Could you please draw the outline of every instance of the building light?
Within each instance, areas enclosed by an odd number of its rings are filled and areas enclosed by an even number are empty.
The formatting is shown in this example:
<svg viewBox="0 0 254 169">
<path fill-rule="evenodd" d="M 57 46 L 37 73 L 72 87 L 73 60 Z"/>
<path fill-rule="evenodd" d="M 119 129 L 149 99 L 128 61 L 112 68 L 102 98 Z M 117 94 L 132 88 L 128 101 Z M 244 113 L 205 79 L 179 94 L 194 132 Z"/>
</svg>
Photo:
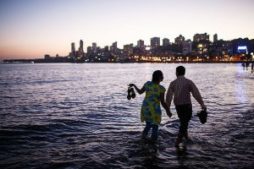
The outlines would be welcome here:
<svg viewBox="0 0 254 169">
<path fill-rule="evenodd" d="M 202 44 L 198 44 L 198 48 L 202 48 L 204 46 Z"/>
</svg>

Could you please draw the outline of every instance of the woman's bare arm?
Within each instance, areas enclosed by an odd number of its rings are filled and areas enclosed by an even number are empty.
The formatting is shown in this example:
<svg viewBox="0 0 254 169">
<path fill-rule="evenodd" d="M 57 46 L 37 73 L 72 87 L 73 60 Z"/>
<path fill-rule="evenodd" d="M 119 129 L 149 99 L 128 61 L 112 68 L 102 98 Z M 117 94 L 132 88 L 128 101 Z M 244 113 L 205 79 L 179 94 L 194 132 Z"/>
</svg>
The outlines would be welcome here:
<svg viewBox="0 0 254 169">
<path fill-rule="evenodd" d="M 140 94 L 143 94 L 145 91 L 145 87 L 144 86 L 140 89 L 134 84 L 129 84 L 130 87 L 134 87 L 136 91 Z"/>
</svg>

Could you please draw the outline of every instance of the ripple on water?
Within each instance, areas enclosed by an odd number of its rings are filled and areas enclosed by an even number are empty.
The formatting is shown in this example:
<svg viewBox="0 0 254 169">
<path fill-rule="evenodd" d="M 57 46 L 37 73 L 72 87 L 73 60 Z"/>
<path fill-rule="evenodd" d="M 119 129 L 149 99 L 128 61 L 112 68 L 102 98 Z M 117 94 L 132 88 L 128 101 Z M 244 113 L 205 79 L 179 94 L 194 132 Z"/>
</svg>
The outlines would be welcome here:
<svg viewBox="0 0 254 169">
<path fill-rule="evenodd" d="M 144 126 L 140 121 L 139 114 L 143 96 L 138 96 L 130 101 L 126 99 L 127 84 L 134 83 L 141 87 L 151 76 L 153 70 L 159 69 L 164 72 L 165 78 L 162 84 L 167 87 L 170 81 L 175 78 L 174 71 L 177 64 L 46 64 L 37 66 L 25 65 L 4 65 L 0 67 L 0 167 L 5 169 L 22 168 L 57 168 L 62 169 L 73 168 L 95 168 L 99 169 L 112 168 L 122 169 L 145 168 L 252 168 L 254 164 L 253 160 L 254 150 L 254 127 L 254 91 L 253 78 L 236 64 L 186 64 L 187 74 L 197 85 L 200 89 L 208 108 L 208 120 L 206 124 L 201 125 L 195 113 L 201 109 L 193 99 L 193 117 L 190 126 L 189 134 L 192 141 L 186 142 L 186 149 L 176 149 L 174 145 L 178 130 L 179 122 L 176 113 L 168 120 L 163 109 L 162 123 L 159 128 L 159 138 L 156 144 L 141 139 L 141 132 Z M 175 112 L 174 106 L 170 108 Z"/>
</svg>

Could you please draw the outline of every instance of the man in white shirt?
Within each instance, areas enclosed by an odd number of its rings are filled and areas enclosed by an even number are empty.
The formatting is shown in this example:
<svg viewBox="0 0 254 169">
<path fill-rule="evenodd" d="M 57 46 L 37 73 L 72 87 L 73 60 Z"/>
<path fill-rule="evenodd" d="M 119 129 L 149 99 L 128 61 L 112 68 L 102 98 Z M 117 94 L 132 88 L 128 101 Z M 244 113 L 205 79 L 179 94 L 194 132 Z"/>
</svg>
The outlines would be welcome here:
<svg viewBox="0 0 254 169">
<path fill-rule="evenodd" d="M 178 136 L 176 140 L 176 146 L 180 146 L 179 145 L 182 141 L 182 140 L 184 136 L 187 140 L 188 138 L 188 124 L 192 116 L 192 110 L 191 97 L 190 92 L 193 96 L 201 106 L 202 109 L 206 109 L 206 106 L 205 106 L 202 98 L 198 89 L 194 83 L 190 80 L 184 77 L 185 73 L 185 68 L 182 66 L 178 66 L 176 69 L 176 73 L 177 79 L 171 82 L 168 89 L 166 97 L 166 103 L 170 109 L 170 107 L 171 103 L 174 96 L 174 102 L 178 116 L 180 120 L 180 126 Z"/>
</svg>

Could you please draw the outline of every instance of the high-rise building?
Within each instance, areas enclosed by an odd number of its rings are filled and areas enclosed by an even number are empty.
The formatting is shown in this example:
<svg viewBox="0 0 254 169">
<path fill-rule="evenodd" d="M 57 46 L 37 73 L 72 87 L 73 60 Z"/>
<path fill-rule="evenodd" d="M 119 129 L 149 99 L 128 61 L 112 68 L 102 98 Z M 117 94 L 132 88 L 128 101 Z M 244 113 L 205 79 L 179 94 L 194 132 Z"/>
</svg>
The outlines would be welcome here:
<svg viewBox="0 0 254 169">
<path fill-rule="evenodd" d="M 216 34 L 214 34 L 213 38 L 213 42 L 217 42 L 218 40 L 218 35 Z"/>
<path fill-rule="evenodd" d="M 84 57 L 85 56 L 83 46 L 83 42 L 84 41 L 80 40 L 80 44 L 79 49 L 76 53 L 76 56 L 80 59 Z"/>
<path fill-rule="evenodd" d="M 73 41 L 71 44 L 71 57 L 75 57 L 76 55 L 75 43 Z"/>
<path fill-rule="evenodd" d="M 93 47 L 89 46 L 87 48 L 87 53 L 90 54 L 92 53 L 92 48 Z"/>
<path fill-rule="evenodd" d="M 154 49 L 160 46 L 160 38 L 158 37 L 153 37 L 153 39 L 152 37 L 150 41 L 151 49 Z"/>
<path fill-rule="evenodd" d="M 137 47 L 141 49 L 145 49 L 145 47 L 144 40 L 141 40 L 141 39 L 137 41 Z"/>
<path fill-rule="evenodd" d="M 131 55 L 133 52 L 133 44 L 127 44 L 129 45 L 124 45 L 123 49 L 124 53 L 128 53 L 126 54 Z"/>
<path fill-rule="evenodd" d="M 110 47 L 110 51 L 114 53 L 118 52 L 117 51 L 117 42 L 116 42 L 112 43 L 112 45 Z"/>
<path fill-rule="evenodd" d="M 161 41 L 163 41 L 163 46 L 169 46 L 170 44 L 170 40 L 167 38 L 165 38 Z"/>
<path fill-rule="evenodd" d="M 192 52 L 192 44 L 191 40 L 187 40 L 183 42 L 182 43 L 182 52 L 184 55 L 189 54 Z"/>
<path fill-rule="evenodd" d="M 83 45 L 83 41 L 81 40 L 80 39 L 80 44 L 79 51 L 80 53 L 84 53 Z"/>
<path fill-rule="evenodd" d="M 132 53 L 133 51 L 133 44 L 132 43 L 128 45 L 124 45 L 123 47 L 123 51 L 128 53 Z"/>
<path fill-rule="evenodd" d="M 121 60 L 129 59 L 127 58 L 133 54 L 133 44 L 126 44 L 128 45 L 124 45 L 123 48 L 123 53 L 120 57 L 120 61 Z"/>
<path fill-rule="evenodd" d="M 109 51 L 109 47 L 107 46 L 105 46 L 104 49 L 105 52 L 108 52 Z"/>
<path fill-rule="evenodd" d="M 175 43 L 179 45 L 183 43 L 185 41 L 185 37 L 180 34 L 179 36 L 175 38 Z"/>
<path fill-rule="evenodd" d="M 92 52 L 95 53 L 97 52 L 97 44 L 96 43 L 92 43 Z"/>
<path fill-rule="evenodd" d="M 202 34 L 195 34 L 193 38 L 193 41 L 196 42 L 205 41 L 209 41 L 209 35 L 206 33 Z"/>
</svg>

